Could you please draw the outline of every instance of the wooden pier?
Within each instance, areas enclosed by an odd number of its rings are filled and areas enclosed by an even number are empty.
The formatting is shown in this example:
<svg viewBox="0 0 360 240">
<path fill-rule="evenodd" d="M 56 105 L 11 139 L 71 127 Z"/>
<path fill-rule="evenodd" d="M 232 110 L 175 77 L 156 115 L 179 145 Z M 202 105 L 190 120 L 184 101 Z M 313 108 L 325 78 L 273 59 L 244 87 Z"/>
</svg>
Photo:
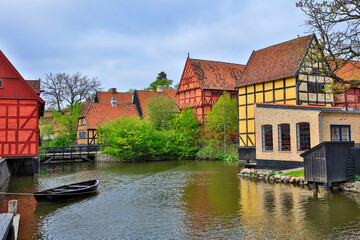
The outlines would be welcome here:
<svg viewBox="0 0 360 240">
<path fill-rule="evenodd" d="M 18 236 L 20 218 L 20 214 L 16 214 L 17 210 L 17 200 L 10 200 L 8 203 L 8 213 L 0 214 L 0 239 L 3 240 L 16 240 Z"/>
<path fill-rule="evenodd" d="M 60 161 L 66 161 L 80 159 L 84 161 L 89 161 L 87 162 L 93 161 L 94 158 L 96 153 L 99 149 L 99 145 L 83 145 L 85 146 L 63 147 L 46 147 L 44 148 L 45 152 L 45 156 L 46 160 L 42 164 L 47 164 L 56 163 Z"/>
</svg>

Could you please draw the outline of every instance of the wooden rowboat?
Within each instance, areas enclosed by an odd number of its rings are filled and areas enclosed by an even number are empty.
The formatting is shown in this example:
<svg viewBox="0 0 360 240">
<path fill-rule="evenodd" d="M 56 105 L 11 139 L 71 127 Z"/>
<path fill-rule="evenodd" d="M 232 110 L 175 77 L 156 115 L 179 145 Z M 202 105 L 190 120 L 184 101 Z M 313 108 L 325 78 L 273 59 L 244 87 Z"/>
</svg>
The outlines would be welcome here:
<svg viewBox="0 0 360 240">
<path fill-rule="evenodd" d="M 99 183 L 99 181 L 95 179 L 95 180 L 86 181 L 62 186 L 38 192 L 34 192 L 33 194 L 37 202 L 45 203 L 58 202 L 70 200 L 94 194 L 97 192 L 97 188 Z"/>
</svg>

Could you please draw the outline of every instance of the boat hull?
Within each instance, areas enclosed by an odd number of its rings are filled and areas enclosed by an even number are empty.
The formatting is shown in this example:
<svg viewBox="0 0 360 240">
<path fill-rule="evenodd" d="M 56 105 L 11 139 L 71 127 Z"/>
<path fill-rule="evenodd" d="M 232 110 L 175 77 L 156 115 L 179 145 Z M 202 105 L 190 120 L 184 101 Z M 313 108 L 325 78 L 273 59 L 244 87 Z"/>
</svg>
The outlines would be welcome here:
<svg viewBox="0 0 360 240">
<path fill-rule="evenodd" d="M 42 203 L 53 203 L 67 201 L 75 199 L 84 197 L 95 194 L 97 192 L 98 184 L 99 184 L 98 180 L 90 180 L 92 181 L 81 182 L 62 186 L 38 192 L 34 192 L 33 194 L 37 202 Z"/>
</svg>

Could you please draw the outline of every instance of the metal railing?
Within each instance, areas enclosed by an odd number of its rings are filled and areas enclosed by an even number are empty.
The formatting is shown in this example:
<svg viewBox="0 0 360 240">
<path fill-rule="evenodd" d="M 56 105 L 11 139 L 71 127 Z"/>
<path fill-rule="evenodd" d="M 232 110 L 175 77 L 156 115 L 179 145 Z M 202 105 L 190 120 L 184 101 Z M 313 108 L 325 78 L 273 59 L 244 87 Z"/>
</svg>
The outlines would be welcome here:
<svg viewBox="0 0 360 240">
<path fill-rule="evenodd" d="M 99 149 L 99 145 L 86 145 L 82 146 L 62 147 L 44 147 L 45 153 L 45 157 L 52 157 L 57 158 L 61 157 L 65 159 L 66 158 L 85 157 L 89 156 L 91 152 L 97 152 Z"/>
</svg>

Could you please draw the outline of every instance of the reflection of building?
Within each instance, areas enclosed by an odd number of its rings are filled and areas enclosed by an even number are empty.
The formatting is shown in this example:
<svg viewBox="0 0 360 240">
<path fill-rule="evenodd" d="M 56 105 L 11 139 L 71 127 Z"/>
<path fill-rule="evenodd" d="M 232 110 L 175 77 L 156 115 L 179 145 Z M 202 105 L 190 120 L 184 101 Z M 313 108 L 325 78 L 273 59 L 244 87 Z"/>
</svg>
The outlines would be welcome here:
<svg viewBox="0 0 360 240">
<path fill-rule="evenodd" d="M 0 52 L 0 157 L 5 157 L 10 158 L 15 157 L 30 158 L 38 156 L 39 140 L 39 118 L 43 115 L 45 102 L 38 96 L 40 92 L 35 92 L 29 84 L 23 78 L 1 51 Z M 34 87 L 39 86 L 37 81 L 32 81 L 31 83 Z"/>
<path fill-rule="evenodd" d="M 234 87 L 237 80 L 244 69 L 244 65 L 214 61 L 194 59 L 187 58 L 180 82 L 177 92 L 177 96 L 179 97 L 179 105 L 181 109 L 188 107 L 194 107 L 199 120 L 202 122 L 207 113 L 211 110 L 213 103 L 214 105 L 225 90 L 232 96 L 236 96 L 236 91 Z"/>
</svg>

